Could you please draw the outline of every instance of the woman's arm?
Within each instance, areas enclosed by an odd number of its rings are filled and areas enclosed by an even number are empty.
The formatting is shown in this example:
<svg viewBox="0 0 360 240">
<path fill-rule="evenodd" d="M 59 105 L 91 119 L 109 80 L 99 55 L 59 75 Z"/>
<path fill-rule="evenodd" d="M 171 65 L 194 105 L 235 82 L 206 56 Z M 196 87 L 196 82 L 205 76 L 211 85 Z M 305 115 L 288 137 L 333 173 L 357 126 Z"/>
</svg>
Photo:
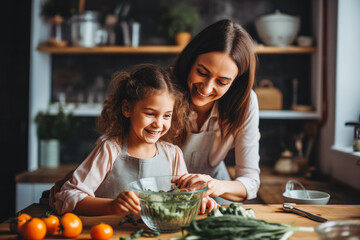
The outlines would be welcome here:
<svg viewBox="0 0 360 240">
<path fill-rule="evenodd" d="M 256 198 L 257 194 L 260 184 L 260 180 L 259 176 L 260 172 L 259 163 L 260 159 L 259 152 L 259 142 L 260 138 L 259 125 L 259 110 L 257 98 L 255 92 L 251 90 L 250 99 L 250 104 L 248 114 L 243 128 L 239 130 L 236 134 L 234 139 L 235 155 L 235 181 L 241 182 L 244 187 L 246 191 L 246 196 L 245 200 L 250 199 Z"/>
<path fill-rule="evenodd" d="M 206 192 L 206 196 L 217 197 L 221 197 L 231 201 L 238 202 L 245 200 L 247 196 L 247 192 L 245 187 L 241 182 L 236 180 L 232 181 L 215 179 L 208 175 L 204 174 L 185 174 L 175 181 L 177 182 L 179 188 L 190 186 L 198 182 L 207 182 L 209 190 Z"/>
</svg>

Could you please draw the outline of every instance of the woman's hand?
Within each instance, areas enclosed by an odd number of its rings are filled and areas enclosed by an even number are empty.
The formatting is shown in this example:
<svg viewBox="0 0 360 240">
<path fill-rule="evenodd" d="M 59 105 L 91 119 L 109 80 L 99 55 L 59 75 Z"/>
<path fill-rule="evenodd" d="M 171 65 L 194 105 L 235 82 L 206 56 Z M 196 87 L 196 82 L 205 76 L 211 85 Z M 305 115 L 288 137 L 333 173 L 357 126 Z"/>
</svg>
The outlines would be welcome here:
<svg viewBox="0 0 360 240">
<path fill-rule="evenodd" d="M 115 210 L 117 213 L 122 212 L 128 212 L 137 213 L 141 210 L 140 206 L 140 202 L 138 197 L 134 191 L 124 190 L 126 191 L 121 192 L 112 202 L 113 207 L 114 205 Z"/>
<path fill-rule="evenodd" d="M 224 187 L 221 180 L 219 180 L 215 179 L 208 175 L 202 174 L 185 174 L 180 177 L 176 178 L 173 179 L 172 182 L 175 182 L 179 188 L 190 187 L 195 184 L 199 182 L 205 182 L 208 184 L 208 188 L 209 190 L 207 191 L 205 196 L 217 197 L 225 193 L 224 191 Z"/>
</svg>

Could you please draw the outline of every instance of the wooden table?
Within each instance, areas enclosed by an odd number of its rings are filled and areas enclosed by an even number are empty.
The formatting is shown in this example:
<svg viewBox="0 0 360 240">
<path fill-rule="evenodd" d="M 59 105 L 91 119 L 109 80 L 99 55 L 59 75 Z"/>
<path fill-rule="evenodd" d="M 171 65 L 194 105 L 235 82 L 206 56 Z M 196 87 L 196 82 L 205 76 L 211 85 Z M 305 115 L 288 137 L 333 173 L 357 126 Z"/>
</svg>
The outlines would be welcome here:
<svg viewBox="0 0 360 240">
<path fill-rule="evenodd" d="M 321 224 L 308 219 L 291 213 L 286 213 L 281 210 L 282 205 L 277 204 L 275 205 L 245 204 L 244 203 L 243 208 L 250 208 L 254 209 L 257 218 L 272 222 L 278 222 L 286 224 L 293 224 L 297 226 L 315 227 Z M 114 234 L 112 239 L 119 239 L 119 237 L 127 237 L 140 228 L 146 228 L 145 224 L 140 224 L 137 226 L 127 223 L 119 227 L 120 220 L 124 218 L 125 214 L 120 214 L 118 215 L 92 217 L 87 217 L 81 216 L 84 227 L 82 234 L 76 238 L 79 239 L 90 239 L 89 231 L 92 226 L 100 222 L 104 222 L 110 224 L 114 229 Z M 360 219 L 360 205 L 298 205 L 297 207 L 303 210 L 308 211 L 314 214 L 325 218 L 331 221 L 349 219 Z M 22 211 L 29 214 L 34 217 L 40 217 L 48 210 L 49 210 L 47 205 L 33 204 Z M 17 239 L 17 235 L 9 233 L 9 227 L 8 220 L 0 224 L 0 239 Z M 316 232 L 295 232 L 290 239 L 305 239 L 309 240 L 314 239 L 318 239 Z M 181 232 L 176 233 L 164 233 L 157 237 L 153 238 L 139 238 L 142 239 L 168 239 L 176 236 L 180 236 Z M 62 239 L 59 237 L 48 237 L 45 239 Z M 198 218 L 205 217 L 204 215 L 202 216 L 198 216 Z"/>
</svg>

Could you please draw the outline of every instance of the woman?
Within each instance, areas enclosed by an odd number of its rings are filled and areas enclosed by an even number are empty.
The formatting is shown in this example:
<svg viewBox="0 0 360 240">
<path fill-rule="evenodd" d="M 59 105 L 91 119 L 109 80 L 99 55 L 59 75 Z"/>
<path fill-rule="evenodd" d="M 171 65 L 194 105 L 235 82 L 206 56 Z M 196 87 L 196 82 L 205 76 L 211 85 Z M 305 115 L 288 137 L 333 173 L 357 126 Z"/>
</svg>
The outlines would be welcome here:
<svg viewBox="0 0 360 240">
<path fill-rule="evenodd" d="M 230 20 L 221 20 L 209 26 L 199 33 L 186 47 L 179 56 L 174 67 L 174 73 L 179 83 L 189 95 L 193 110 L 190 116 L 192 133 L 182 148 L 189 173 L 201 173 L 199 174 L 188 174 L 180 177 L 180 186 L 192 184 L 198 181 L 207 181 L 209 186 L 208 194 L 213 197 L 219 196 L 228 200 L 238 202 L 255 198 L 260 184 L 259 175 L 259 140 L 260 136 L 258 127 L 259 121 L 259 115 L 257 97 L 252 90 L 257 59 L 254 51 L 251 37 L 240 25 Z M 224 159 L 231 148 L 235 148 L 235 169 L 236 179 L 232 181 L 224 164 Z M 217 198 L 218 203 L 225 204 L 229 202 Z"/>
</svg>

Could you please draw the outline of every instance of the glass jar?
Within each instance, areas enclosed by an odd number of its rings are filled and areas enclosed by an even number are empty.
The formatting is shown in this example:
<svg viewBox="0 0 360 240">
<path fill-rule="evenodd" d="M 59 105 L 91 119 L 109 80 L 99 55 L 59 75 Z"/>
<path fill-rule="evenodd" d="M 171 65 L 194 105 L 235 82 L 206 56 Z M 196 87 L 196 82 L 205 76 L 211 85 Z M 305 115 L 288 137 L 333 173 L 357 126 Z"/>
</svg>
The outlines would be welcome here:
<svg viewBox="0 0 360 240">
<path fill-rule="evenodd" d="M 316 231 L 318 234 L 320 238 L 320 240 L 360 240 L 360 220 L 344 220 L 340 221 L 331 221 L 321 224 L 317 226 Z"/>
</svg>

